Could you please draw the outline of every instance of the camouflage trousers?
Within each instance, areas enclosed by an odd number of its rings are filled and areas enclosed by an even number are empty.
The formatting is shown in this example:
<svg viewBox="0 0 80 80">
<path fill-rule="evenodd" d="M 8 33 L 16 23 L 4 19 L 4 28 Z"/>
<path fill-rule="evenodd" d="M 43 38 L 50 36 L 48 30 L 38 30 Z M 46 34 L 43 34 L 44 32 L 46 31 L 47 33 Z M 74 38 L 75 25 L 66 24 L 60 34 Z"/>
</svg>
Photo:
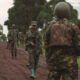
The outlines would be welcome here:
<svg viewBox="0 0 80 80">
<path fill-rule="evenodd" d="M 72 49 L 68 48 L 70 49 L 66 48 L 52 48 L 50 49 L 49 50 L 49 51 L 46 56 L 46 60 L 48 65 L 48 68 L 50 72 L 49 71 L 48 79 L 46 80 L 60 80 L 61 77 L 62 79 L 63 80 L 78 80 L 78 72 L 77 57 L 71 54 L 74 54 L 72 52 L 74 51 L 70 51 L 74 49 Z M 71 53 L 70 55 L 68 54 Z"/>
<path fill-rule="evenodd" d="M 61 80 L 62 77 L 62 80 L 78 80 L 78 75 L 77 77 L 78 73 L 78 72 L 76 68 L 70 68 L 72 69 L 60 70 L 54 70 L 50 71 L 49 76 L 48 74 L 48 79 L 46 80 Z"/>
<path fill-rule="evenodd" d="M 36 55 L 36 51 L 32 50 L 27 51 L 29 52 L 29 62 L 30 68 L 33 68 L 36 72 L 36 70 L 38 63 L 39 59 L 39 55 Z"/>
<path fill-rule="evenodd" d="M 17 56 L 17 49 L 16 42 L 11 42 L 11 54 L 12 58 L 16 58 Z"/>
</svg>

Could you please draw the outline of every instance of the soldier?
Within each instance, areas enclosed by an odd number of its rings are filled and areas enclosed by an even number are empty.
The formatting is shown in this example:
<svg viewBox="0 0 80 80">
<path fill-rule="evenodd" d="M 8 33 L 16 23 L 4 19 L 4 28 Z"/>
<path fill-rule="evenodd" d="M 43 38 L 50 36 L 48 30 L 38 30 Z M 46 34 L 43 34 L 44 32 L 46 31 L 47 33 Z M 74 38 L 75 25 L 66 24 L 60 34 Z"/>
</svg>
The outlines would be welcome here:
<svg viewBox="0 0 80 80">
<path fill-rule="evenodd" d="M 41 54 L 41 36 L 38 30 L 38 26 L 36 21 L 32 21 L 31 26 L 32 26 L 30 30 L 27 32 L 26 41 L 26 48 L 29 54 L 29 66 L 31 73 L 31 78 L 33 78 L 34 80 L 35 76 L 36 68 L 38 63 L 40 52 Z"/>
<path fill-rule="evenodd" d="M 25 38 L 23 32 L 19 32 L 19 41 L 21 45 L 24 45 Z"/>
<path fill-rule="evenodd" d="M 79 36 L 80 34 L 79 29 L 77 25 L 71 23 L 68 19 L 69 17 L 70 19 L 70 7 L 68 3 L 64 2 L 60 2 L 55 6 L 54 11 L 54 12 L 57 17 L 57 21 L 50 24 L 46 30 L 46 32 L 44 38 L 46 53 L 46 59 L 48 66 L 48 68 L 50 72 L 49 71 L 48 79 L 46 80 L 60 80 L 61 76 L 62 78 L 62 80 L 78 80 L 78 71 L 77 60 L 77 56 L 80 55 L 80 54 L 77 53 L 80 53 L 75 51 L 78 51 L 80 48 L 79 49 L 80 45 L 80 36 Z"/>
<path fill-rule="evenodd" d="M 15 24 L 14 23 L 11 27 L 10 31 L 9 32 L 9 36 L 8 34 L 9 38 L 11 47 L 11 54 L 13 59 L 15 59 L 17 56 L 17 52 L 16 54 L 17 48 L 17 38 L 18 32 L 16 31 L 17 30 L 13 28 L 15 28 Z"/>
</svg>

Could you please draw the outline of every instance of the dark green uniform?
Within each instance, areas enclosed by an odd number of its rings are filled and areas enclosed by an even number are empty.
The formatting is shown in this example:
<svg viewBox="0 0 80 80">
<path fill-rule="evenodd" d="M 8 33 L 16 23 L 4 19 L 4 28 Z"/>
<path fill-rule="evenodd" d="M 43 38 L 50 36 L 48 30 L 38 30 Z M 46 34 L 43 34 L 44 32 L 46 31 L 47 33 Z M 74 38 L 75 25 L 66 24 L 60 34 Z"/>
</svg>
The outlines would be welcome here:
<svg viewBox="0 0 80 80">
<path fill-rule="evenodd" d="M 18 39 L 17 35 L 18 31 L 17 33 L 16 29 L 11 29 L 9 32 L 9 36 L 8 34 L 9 38 L 11 47 L 11 52 L 12 58 L 16 58 L 17 54 L 16 52 L 17 50 L 17 37 Z"/>
<path fill-rule="evenodd" d="M 21 45 L 25 44 L 24 43 L 24 34 L 21 32 L 19 32 L 19 40 Z"/>
<path fill-rule="evenodd" d="M 78 73 L 76 72 L 78 72 L 77 57 L 76 49 L 77 47 L 75 45 L 71 47 L 69 46 L 63 46 L 65 45 L 61 46 L 56 45 L 58 46 L 52 46 L 51 41 L 50 43 L 51 39 L 50 41 L 51 33 L 51 27 L 50 29 L 51 25 L 48 30 L 47 30 L 44 39 L 45 37 L 45 41 L 46 55 L 46 59 L 48 66 L 49 71 L 50 71 L 49 75 L 48 80 L 60 80 L 61 75 L 63 79 L 64 80 L 77 80 L 78 78 L 77 79 Z M 75 39 L 74 42 L 75 40 L 74 44 L 76 44 L 79 40 L 76 36 L 77 36 L 79 36 L 77 34 L 76 35 L 74 38 Z M 78 32 L 79 31 L 77 26 L 73 26 L 76 27 L 74 29 L 76 33 Z M 52 25 L 54 26 L 57 22 Z"/>
<path fill-rule="evenodd" d="M 45 40 L 46 55 L 46 59 L 48 66 L 48 68 L 50 72 L 48 79 L 49 80 L 59 80 L 62 75 L 63 80 L 77 80 L 77 75 L 78 77 L 77 72 L 78 72 L 77 69 L 78 71 L 77 60 L 77 55 L 76 48 L 78 47 L 74 46 L 72 47 L 68 46 L 70 47 L 66 46 L 62 45 L 64 46 L 52 46 L 50 40 L 51 34 L 50 36 L 51 32 L 51 29 L 49 28 L 46 32 L 45 37 L 44 36 Z M 79 40 L 76 36 L 74 39 L 75 39 L 74 42 L 75 40 L 74 44 Z M 77 28 L 77 32 L 75 29 L 76 34 L 78 32 L 78 28 L 79 27 L 73 26 Z"/>
<path fill-rule="evenodd" d="M 41 53 L 41 37 L 40 33 L 36 30 L 36 31 L 29 30 L 26 37 L 26 50 L 28 51 L 29 55 L 29 63 L 30 69 L 34 69 L 36 72 L 36 68 L 39 60 L 39 55 L 41 54 L 37 54 L 36 51 L 39 50 L 40 52 L 38 53 Z M 35 43 L 34 44 L 34 46 L 31 45 L 31 42 Z"/>
</svg>

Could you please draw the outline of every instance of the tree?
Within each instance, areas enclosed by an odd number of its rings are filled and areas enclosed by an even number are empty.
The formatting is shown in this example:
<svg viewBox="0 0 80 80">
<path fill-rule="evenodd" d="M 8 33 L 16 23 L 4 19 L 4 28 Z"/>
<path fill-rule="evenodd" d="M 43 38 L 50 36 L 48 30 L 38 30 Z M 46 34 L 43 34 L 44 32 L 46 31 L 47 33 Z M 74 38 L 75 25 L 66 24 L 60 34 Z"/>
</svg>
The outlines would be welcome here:
<svg viewBox="0 0 80 80">
<path fill-rule="evenodd" d="M 1 41 L 6 41 L 7 39 L 5 35 L 6 34 L 2 34 L 1 39 L 3 40 Z"/>
<path fill-rule="evenodd" d="M 0 30 L 4 31 L 3 30 L 3 27 L 0 23 Z"/>
<path fill-rule="evenodd" d="M 3 27 L 0 23 L 0 41 L 6 41 L 6 36 L 7 35 L 3 34 Z"/>
<path fill-rule="evenodd" d="M 76 9 L 75 10 L 71 4 L 69 4 L 71 9 L 71 17 L 70 18 L 71 22 L 76 23 L 77 25 L 78 21 L 78 13 Z"/>
<path fill-rule="evenodd" d="M 31 23 L 32 20 L 37 20 L 37 17 L 40 12 L 42 8 L 42 7 L 46 1 L 47 0 L 14 0 L 14 6 L 8 10 L 9 18 L 6 22 L 5 20 L 5 26 L 6 24 L 9 28 L 12 24 L 15 24 L 17 29 L 19 29 L 19 31 L 25 33 L 26 30 Z"/>
<path fill-rule="evenodd" d="M 78 19 L 78 25 L 80 29 L 80 19 Z"/>
<path fill-rule="evenodd" d="M 39 20 L 39 24 L 42 28 L 44 23 L 45 24 L 47 25 L 48 22 L 52 20 L 53 16 L 53 12 L 48 4 L 49 3 L 45 3 L 45 5 L 44 5 L 42 10 L 40 12 L 37 18 L 38 22 Z"/>
<path fill-rule="evenodd" d="M 50 0 L 50 1 L 45 3 L 45 6 L 44 4 L 42 11 L 41 9 L 40 13 L 37 18 L 39 20 L 40 24 L 46 23 L 46 24 L 52 20 L 55 15 L 56 14 L 53 14 L 54 9 L 56 4 L 59 2 L 66 1 L 64 0 Z M 77 12 L 78 11 L 74 9 L 70 3 L 67 3 L 70 5 L 71 11 L 71 18 L 70 16 L 69 20 L 75 23 L 77 23 L 78 16 Z"/>
</svg>

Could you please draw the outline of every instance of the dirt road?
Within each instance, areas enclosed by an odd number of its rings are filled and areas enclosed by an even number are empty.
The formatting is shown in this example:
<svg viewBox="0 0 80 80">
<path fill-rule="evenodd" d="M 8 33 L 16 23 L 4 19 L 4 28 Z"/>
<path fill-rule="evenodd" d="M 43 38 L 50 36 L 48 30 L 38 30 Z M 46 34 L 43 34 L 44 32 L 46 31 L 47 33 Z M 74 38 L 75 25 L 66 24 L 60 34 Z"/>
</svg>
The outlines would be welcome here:
<svg viewBox="0 0 80 80">
<path fill-rule="evenodd" d="M 12 59 L 10 54 L 10 50 L 6 49 L 6 43 L 4 42 L 0 42 L 0 80 L 30 80 L 30 72 L 26 65 L 27 65 L 28 61 L 28 55 L 26 51 L 22 48 L 18 48 L 17 53 L 18 56 L 17 59 Z M 46 66 L 45 59 L 42 55 L 40 58 L 40 59 L 37 71 L 36 76 L 36 80 L 47 80 L 48 71 Z M 80 75 L 80 71 L 79 74 Z M 80 80 L 80 76 L 79 77 Z"/>
<path fill-rule="evenodd" d="M 11 50 L 7 50 L 6 47 L 6 43 L 0 43 L 0 80 L 30 80 L 30 72 L 26 65 L 27 65 L 28 61 L 28 56 L 27 52 L 23 49 L 22 48 L 18 48 L 17 53 L 18 56 L 16 60 L 15 58 L 15 60 L 11 58 L 10 51 Z M 37 71 L 36 80 L 46 80 L 46 78 L 48 71 L 46 69 L 46 63 L 42 61 L 46 61 L 42 59 L 44 59 L 45 58 L 41 58 L 40 61 Z M 38 73 L 40 74 L 37 74 Z"/>
</svg>

